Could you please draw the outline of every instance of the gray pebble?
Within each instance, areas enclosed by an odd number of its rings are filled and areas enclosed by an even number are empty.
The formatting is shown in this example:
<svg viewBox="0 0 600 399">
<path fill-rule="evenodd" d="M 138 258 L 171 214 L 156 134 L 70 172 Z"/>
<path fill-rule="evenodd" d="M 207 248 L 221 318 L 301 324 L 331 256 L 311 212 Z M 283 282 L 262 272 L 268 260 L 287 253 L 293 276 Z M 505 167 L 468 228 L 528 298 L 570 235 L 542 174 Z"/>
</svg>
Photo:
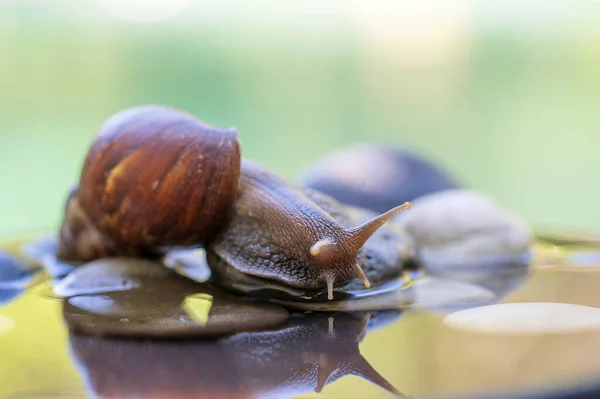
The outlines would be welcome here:
<svg viewBox="0 0 600 399">
<path fill-rule="evenodd" d="M 519 218 L 505 209 L 497 202 L 483 193 L 465 189 L 456 189 L 428 195 L 414 202 L 410 210 L 399 215 L 395 221 L 405 229 L 418 260 L 428 272 L 438 274 L 465 272 L 476 270 L 490 270 L 517 265 L 521 267 L 530 261 L 533 237 L 529 227 Z"/>
</svg>

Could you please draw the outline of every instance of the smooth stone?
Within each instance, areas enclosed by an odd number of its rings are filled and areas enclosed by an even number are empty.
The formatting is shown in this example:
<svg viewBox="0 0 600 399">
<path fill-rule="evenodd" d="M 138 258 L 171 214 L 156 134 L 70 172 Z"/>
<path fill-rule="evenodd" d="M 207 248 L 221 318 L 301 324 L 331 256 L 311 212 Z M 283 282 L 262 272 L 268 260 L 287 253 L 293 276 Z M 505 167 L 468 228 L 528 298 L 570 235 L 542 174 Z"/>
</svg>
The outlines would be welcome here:
<svg viewBox="0 0 600 399">
<path fill-rule="evenodd" d="M 163 260 L 164 265 L 178 273 L 195 281 L 201 282 L 205 282 L 211 277 L 211 272 L 206 259 L 206 251 L 203 249 L 179 249 L 168 251 Z"/>
<path fill-rule="evenodd" d="M 479 273 L 471 273 L 467 275 L 461 275 L 460 280 L 475 284 L 493 291 L 498 299 L 502 298 L 519 289 L 524 285 L 532 274 L 532 269 L 525 267 L 521 263 L 512 268 L 508 264 L 503 271 L 489 272 L 484 271 Z"/>
<path fill-rule="evenodd" d="M 26 242 L 20 247 L 20 251 L 26 256 L 41 263 L 43 262 L 44 258 L 50 254 L 54 255 L 56 253 L 58 246 L 58 235 L 54 234 L 49 234 L 45 235 L 37 236 L 31 239 Z"/>
<path fill-rule="evenodd" d="M 407 201 L 412 201 L 426 194 L 459 187 L 458 182 L 445 171 L 423 157 L 407 149 L 398 148 L 382 143 L 361 143 L 337 150 L 319 159 L 303 173 L 301 184 L 329 195 L 343 203 L 369 209 L 378 213 L 382 213 Z"/>
<path fill-rule="evenodd" d="M 0 251 L 0 289 L 24 288 L 28 285 L 34 273 L 39 270 L 39 268 L 8 253 Z"/>
<path fill-rule="evenodd" d="M 600 309 L 593 307 L 572 304 L 540 302 L 541 303 L 517 303 L 497 304 L 471 309 L 459 311 L 448 315 L 444 318 L 444 323 L 452 328 L 479 333 L 494 334 L 557 334 L 576 333 L 594 331 L 600 331 Z"/>
<path fill-rule="evenodd" d="M 242 331 L 253 331 L 273 327 L 284 322 L 288 316 L 288 312 L 279 306 L 241 299 L 224 293 L 204 284 L 194 282 L 166 268 L 161 263 L 137 259 L 110 258 L 88 263 L 80 267 L 63 280 L 64 285 L 57 290 L 68 299 L 64 300 L 63 317 L 71 331 L 91 335 L 151 338 L 152 337 L 171 338 L 215 336 L 230 334 Z"/>
<path fill-rule="evenodd" d="M 24 292 L 24 288 L 1 288 L 0 291 L 0 306 L 7 304 L 11 302 L 17 298 Z"/>
<path fill-rule="evenodd" d="M 153 278 L 165 278 L 172 275 L 171 271 L 156 262 L 144 259 L 121 257 L 123 258 L 105 258 L 90 262 L 76 268 L 64 278 L 54 283 L 53 288 L 54 294 L 61 297 L 70 297 L 78 295 L 85 295 L 129 290 L 139 287 L 144 279 Z"/>
<path fill-rule="evenodd" d="M 533 242 L 532 233 L 523 221 L 503 208 L 489 196 L 472 190 L 458 189 L 431 194 L 421 198 L 414 202 L 410 210 L 399 214 L 394 220 L 403 227 L 410 238 L 418 260 L 429 273 L 441 275 L 472 270 L 498 270 L 508 265 L 526 267 L 530 261 Z"/>
<path fill-rule="evenodd" d="M 42 264 L 45 269 L 51 277 L 57 279 L 62 278 L 66 276 L 73 271 L 80 265 L 76 264 L 73 264 L 60 260 L 53 255 L 48 255 L 44 260 Z"/>
<path fill-rule="evenodd" d="M 358 376 L 398 396 L 399 391 L 373 368 L 360 353 L 359 344 L 367 333 L 366 328 L 375 317 L 389 317 L 381 313 L 373 316 L 344 314 L 324 315 L 294 315 L 278 327 L 260 332 L 247 332 L 220 339 L 175 341 L 159 340 L 150 342 L 137 340 L 109 339 L 70 334 L 70 347 L 89 395 L 95 397 L 188 397 L 217 398 L 258 397 L 295 397 L 304 393 L 319 391 L 325 386 L 348 375 Z"/>
<path fill-rule="evenodd" d="M 453 310 L 459 308 L 467 308 L 484 305 L 496 300 L 499 297 L 491 290 L 476 284 L 442 278 L 428 277 L 419 282 L 414 285 L 414 302 L 410 308 L 423 309 L 434 311 L 442 311 Z"/>
<path fill-rule="evenodd" d="M 62 261 L 56 258 L 56 253 L 58 246 L 58 235 L 47 235 L 38 237 L 37 237 L 24 244 L 21 248 L 21 252 L 27 257 L 36 261 L 43 266 L 50 276 L 54 278 L 61 278 L 67 275 L 75 269 L 77 265 Z"/>
</svg>

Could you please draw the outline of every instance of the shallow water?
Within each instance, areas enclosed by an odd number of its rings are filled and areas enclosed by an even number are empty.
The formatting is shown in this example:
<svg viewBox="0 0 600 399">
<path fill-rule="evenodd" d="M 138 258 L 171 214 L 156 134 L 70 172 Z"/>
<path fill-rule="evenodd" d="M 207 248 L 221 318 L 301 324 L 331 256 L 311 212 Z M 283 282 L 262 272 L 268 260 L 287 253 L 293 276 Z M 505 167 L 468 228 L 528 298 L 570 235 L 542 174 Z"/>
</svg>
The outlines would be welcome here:
<svg viewBox="0 0 600 399">
<path fill-rule="evenodd" d="M 537 246 L 534 272 L 520 280 L 498 283 L 499 275 L 484 281 L 488 291 L 509 287 L 500 300 L 484 300 L 475 305 L 442 308 L 439 282 L 422 291 L 421 307 L 399 311 L 297 315 L 284 324 L 262 332 L 242 333 L 221 340 L 176 342 L 110 339 L 70 334 L 64 323 L 62 301 L 49 296 L 49 284 L 38 277 L 25 292 L 0 307 L 0 397 L 211 397 L 318 397 L 314 389 L 326 383 L 319 398 L 393 398 L 392 387 L 412 397 L 479 393 L 506 389 L 547 387 L 582 382 L 597 375 L 600 359 L 594 355 L 600 346 L 600 256 L 594 260 L 595 247 L 590 243 L 575 246 L 570 250 L 561 243 L 546 242 Z M 576 265 L 579 253 L 585 253 L 585 262 Z M 5 245 L 6 249 L 14 248 L 14 243 Z M 513 305 L 495 306 L 493 302 Z"/>
</svg>

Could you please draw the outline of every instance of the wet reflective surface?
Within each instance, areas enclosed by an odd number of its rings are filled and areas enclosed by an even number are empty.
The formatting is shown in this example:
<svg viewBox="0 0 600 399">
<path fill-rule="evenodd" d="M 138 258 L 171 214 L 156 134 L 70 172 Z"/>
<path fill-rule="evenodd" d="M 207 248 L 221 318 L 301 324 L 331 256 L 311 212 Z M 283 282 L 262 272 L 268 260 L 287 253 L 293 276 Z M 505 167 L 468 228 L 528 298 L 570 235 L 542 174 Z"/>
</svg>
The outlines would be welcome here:
<svg viewBox="0 0 600 399">
<path fill-rule="evenodd" d="M 385 378 L 378 373 L 360 353 L 359 344 L 369 328 L 376 329 L 376 322 L 370 319 L 376 316 L 340 314 L 336 315 L 295 316 L 279 327 L 261 332 L 243 333 L 215 341 L 189 341 L 185 342 L 159 341 L 150 343 L 137 340 L 113 340 L 93 338 L 72 334 L 70 338 L 70 347 L 89 389 L 94 395 L 102 397 L 169 397 L 220 398 L 243 397 L 291 397 L 307 392 L 321 391 L 324 387 L 346 376 L 353 375 L 371 382 L 381 388 L 382 393 L 388 391 L 396 395 L 401 395 Z M 396 317 L 395 313 L 387 317 Z"/>
<path fill-rule="evenodd" d="M 539 239 L 530 269 L 515 264 L 432 277 L 417 275 L 411 285 L 386 286 L 379 297 L 356 294 L 349 302 L 339 302 L 331 312 L 290 310 L 289 315 L 278 306 L 242 301 L 204 284 L 198 284 L 162 268 L 118 267 L 118 280 L 110 278 L 112 266 L 105 264 L 52 284 L 35 268 L 22 268 L 5 281 L 19 281 L 23 290 L 0 307 L 0 350 L 4 356 L 0 366 L 0 397 L 128 397 L 177 398 L 296 397 L 353 398 L 430 397 L 503 392 L 507 390 L 549 388 L 596 379 L 600 360 L 595 354 L 600 346 L 600 250 L 592 240 Z M 212 322 L 231 328 L 210 339 L 135 339 L 122 337 L 144 324 L 142 320 L 161 321 L 158 326 L 150 324 L 151 330 L 172 333 L 184 325 L 197 335 Z M 14 252 L 18 245 L 9 243 L 4 248 Z M 64 302 L 57 294 L 68 297 Z"/>
<path fill-rule="evenodd" d="M 175 338 L 194 338 L 235 333 L 241 331 L 253 331 L 266 329 L 283 323 L 288 317 L 288 312 L 279 306 L 247 300 L 243 300 L 215 289 L 205 284 L 193 282 L 169 270 L 157 262 L 123 258 L 98 260 L 82 266 L 54 285 L 53 292 L 65 298 L 63 310 L 64 319 L 71 331 L 100 336 Z"/>
</svg>

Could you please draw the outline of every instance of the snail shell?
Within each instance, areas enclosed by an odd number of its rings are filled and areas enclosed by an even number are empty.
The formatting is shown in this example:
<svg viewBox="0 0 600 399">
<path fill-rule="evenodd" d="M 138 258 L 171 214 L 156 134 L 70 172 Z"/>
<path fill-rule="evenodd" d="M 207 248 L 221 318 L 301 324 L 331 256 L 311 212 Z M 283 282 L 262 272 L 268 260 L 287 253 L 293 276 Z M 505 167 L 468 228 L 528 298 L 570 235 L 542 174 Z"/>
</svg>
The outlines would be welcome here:
<svg viewBox="0 0 600 399">
<path fill-rule="evenodd" d="M 114 242 L 105 235 L 101 233 L 81 208 L 77 194 L 77 187 L 75 187 L 69 195 L 65 209 L 65 218 L 59 232 L 58 246 L 56 250 L 56 255 L 59 259 L 66 260 L 72 260 L 78 262 L 85 262 L 104 257 L 116 256 L 121 252 Z"/>
<path fill-rule="evenodd" d="M 233 128 L 221 129 L 207 124 L 180 110 L 161 106 L 141 106 L 122 111 L 109 118 L 101 127 L 87 155 L 81 174 L 76 206 L 85 217 L 123 253 L 143 253 L 144 249 L 168 246 L 191 246 L 208 242 L 215 236 L 225 220 L 236 194 L 240 170 L 241 149 L 237 131 Z M 66 221 L 70 218 L 67 211 Z"/>
</svg>

